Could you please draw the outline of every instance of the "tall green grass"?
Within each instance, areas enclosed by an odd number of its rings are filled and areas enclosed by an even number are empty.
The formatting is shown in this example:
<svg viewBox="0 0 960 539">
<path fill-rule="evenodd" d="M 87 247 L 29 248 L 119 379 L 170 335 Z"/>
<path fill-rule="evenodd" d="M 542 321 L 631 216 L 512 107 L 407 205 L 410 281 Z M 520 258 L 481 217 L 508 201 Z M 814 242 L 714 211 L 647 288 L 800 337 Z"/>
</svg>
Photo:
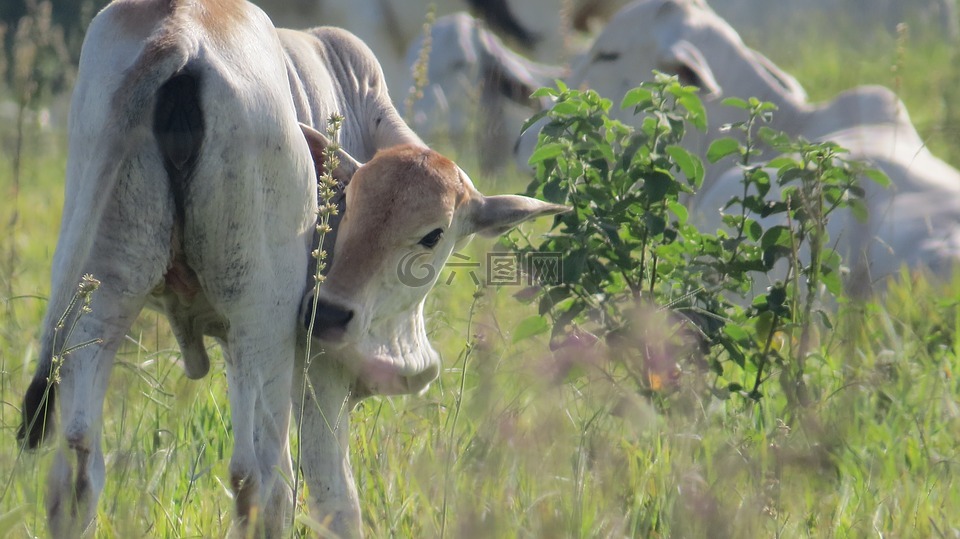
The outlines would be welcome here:
<svg viewBox="0 0 960 539">
<path fill-rule="evenodd" d="M 709 401 L 698 398 L 696 373 L 684 373 L 679 390 L 644 399 L 601 362 L 579 362 L 580 376 L 567 377 L 571 365 L 557 360 L 540 338 L 513 341 L 514 328 L 534 311 L 511 297 L 516 288 L 477 288 L 460 268 L 450 285 L 439 284 L 428 300 L 429 326 L 445 367 L 441 377 L 422 397 L 367 399 L 353 413 L 351 449 L 367 534 L 372 537 L 957 537 L 960 526 L 960 277 L 938 282 L 907 271 L 875 302 L 845 309 L 834 332 L 820 336 L 822 366 L 808 377 L 815 404 L 799 414 L 773 393 L 757 404 L 743 400 Z M 180 354 L 162 316 L 143 314 L 118 357 L 106 403 L 104 434 L 108 479 L 100 504 L 96 537 L 224 537 L 233 516 L 228 473 L 231 432 L 222 362 L 216 354 L 210 376 L 193 383 L 174 362 Z M 33 371 L 62 201 L 65 149 L 62 138 L 33 132 L 25 149 L 19 192 L 13 198 L 9 145 L 0 156 L 0 254 L 0 486 L 0 537 L 46 536 L 42 491 L 52 449 L 21 454 L 15 441 L 20 401 Z M 898 54 L 896 39 L 880 38 L 885 45 L 864 52 L 828 35 L 777 50 L 761 48 L 803 82 L 813 97 L 825 97 L 860 81 L 891 83 L 890 68 L 901 54 L 901 92 L 918 126 L 956 165 L 960 162 L 954 124 L 946 125 L 952 52 L 944 44 L 910 38 Z M 527 179 L 509 176 L 474 179 L 485 192 L 520 191 Z M 480 261 L 492 243 L 477 240 L 466 253 Z"/>
</svg>

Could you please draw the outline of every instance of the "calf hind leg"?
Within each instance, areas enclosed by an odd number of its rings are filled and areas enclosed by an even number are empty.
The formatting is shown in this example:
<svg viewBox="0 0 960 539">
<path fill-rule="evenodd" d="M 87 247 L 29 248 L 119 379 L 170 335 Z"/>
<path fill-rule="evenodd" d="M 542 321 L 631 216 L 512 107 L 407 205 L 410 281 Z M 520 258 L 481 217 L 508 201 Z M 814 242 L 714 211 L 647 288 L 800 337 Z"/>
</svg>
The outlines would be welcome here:
<svg viewBox="0 0 960 539">
<path fill-rule="evenodd" d="M 55 537 L 70 537 L 78 535 L 91 524 L 95 515 L 97 502 L 105 481 L 105 470 L 100 435 L 104 401 L 115 354 L 127 330 L 142 307 L 142 301 L 120 297 L 106 289 L 92 304 L 90 313 L 77 320 L 66 344 L 77 348 L 60 352 L 52 367 L 51 377 L 58 380 L 57 387 L 62 436 L 55 463 L 48 476 L 46 503 L 51 533 Z"/>
</svg>

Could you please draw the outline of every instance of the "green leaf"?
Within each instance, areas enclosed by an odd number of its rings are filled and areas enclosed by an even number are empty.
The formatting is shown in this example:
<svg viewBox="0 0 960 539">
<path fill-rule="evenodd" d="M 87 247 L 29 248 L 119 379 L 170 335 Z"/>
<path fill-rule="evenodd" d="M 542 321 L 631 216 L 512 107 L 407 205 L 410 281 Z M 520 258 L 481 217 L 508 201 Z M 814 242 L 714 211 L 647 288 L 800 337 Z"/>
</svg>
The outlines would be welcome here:
<svg viewBox="0 0 960 539">
<path fill-rule="evenodd" d="M 555 104 L 550 111 L 552 115 L 566 116 L 575 114 L 580 111 L 580 107 L 577 102 L 566 101 L 562 101 Z"/>
<path fill-rule="evenodd" d="M 637 87 L 627 92 L 621 103 L 621 109 L 626 109 L 637 106 L 639 104 L 651 100 L 652 96 L 651 92 L 641 87 Z"/>
<path fill-rule="evenodd" d="M 643 190 L 650 202 L 659 202 L 664 199 L 669 192 L 675 181 L 670 175 L 658 170 L 645 177 Z"/>
<path fill-rule="evenodd" d="M 513 333 L 512 342 L 515 343 L 543 333 L 549 330 L 549 323 L 546 318 L 540 315 L 532 315 L 521 321 L 515 328 Z"/>
<path fill-rule="evenodd" d="M 520 135 L 524 134 L 528 129 L 549 113 L 549 110 L 544 110 L 536 113 L 524 122 L 521 128 Z"/>
<path fill-rule="evenodd" d="M 686 224 L 688 217 L 688 209 L 684 205 L 679 202 L 675 201 L 671 201 L 666 204 L 672 214 L 673 213 L 677 218 L 679 224 L 682 225 Z"/>
<path fill-rule="evenodd" d="M 555 97 L 559 96 L 560 92 L 556 89 L 548 87 L 541 87 L 535 91 L 531 94 L 531 98 L 536 99 L 543 97 Z"/>
<path fill-rule="evenodd" d="M 727 324 L 723 326 L 723 332 L 735 341 L 743 342 L 749 340 L 749 335 L 747 331 L 743 328 L 735 324 Z"/>
<path fill-rule="evenodd" d="M 834 327 L 831 321 L 828 313 L 821 309 L 817 309 L 815 312 L 820 316 L 821 322 L 828 330 L 832 330 Z"/>
<path fill-rule="evenodd" d="M 711 144 L 707 152 L 707 158 L 709 162 L 714 163 L 727 156 L 739 151 L 740 147 L 740 143 L 734 139 L 729 137 L 725 137 L 716 140 Z"/>
<path fill-rule="evenodd" d="M 586 267 L 587 257 L 587 249 L 578 249 L 571 252 L 565 253 L 562 260 L 562 273 L 564 281 L 574 283 L 579 282 L 583 274 Z"/>
<path fill-rule="evenodd" d="M 678 97 L 678 102 L 686 108 L 689 114 L 689 119 L 692 124 L 701 131 L 705 131 L 707 127 L 707 114 L 700 98 L 694 93 L 690 93 L 684 92 L 684 94 Z"/>
<path fill-rule="evenodd" d="M 865 171 L 865 175 L 873 181 L 879 185 L 884 188 L 888 188 L 892 183 L 889 177 L 882 171 L 878 169 L 869 169 Z"/>
<path fill-rule="evenodd" d="M 760 139 L 773 147 L 778 151 L 782 153 L 789 153 L 793 150 L 794 144 L 788 135 L 780 131 L 778 131 L 766 126 L 763 126 L 758 129 L 757 133 Z"/>
<path fill-rule="evenodd" d="M 722 100 L 721 105 L 733 107 L 745 110 L 749 108 L 749 104 L 744 100 L 740 98 L 734 97 L 730 97 Z"/>
<path fill-rule="evenodd" d="M 753 241 L 759 240 L 762 236 L 763 231 L 762 227 L 758 221 L 751 219 L 747 219 L 745 226 L 745 230 L 749 239 Z"/>
<path fill-rule="evenodd" d="M 847 205 L 851 213 L 858 222 L 863 223 L 867 222 L 869 215 L 868 207 L 864 200 L 856 198 L 853 198 L 848 201 Z"/>
<path fill-rule="evenodd" d="M 666 225 L 666 221 L 660 216 L 652 213 L 648 213 L 643 216 L 644 223 L 647 228 L 649 233 L 653 236 L 656 236 L 664 232 Z"/>
<path fill-rule="evenodd" d="M 543 161 L 562 155 L 566 146 L 558 142 L 542 144 L 536 149 L 528 160 L 528 164 L 535 165 Z"/>
<path fill-rule="evenodd" d="M 681 146 L 677 145 L 670 145 L 665 150 L 668 155 L 674 159 L 690 183 L 698 187 L 702 184 L 704 173 L 704 169 L 700 159 Z"/>
<path fill-rule="evenodd" d="M 544 184 L 543 189 L 543 197 L 545 201 L 558 204 L 562 204 L 567 202 L 567 194 L 566 190 L 559 180 L 553 180 Z"/>
<path fill-rule="evenodd" d="M 764 250 L 774 246 L 787 247 L 787 248 L 791 247 L 791 231 L 787 226 L 777 225 L 766 230 L 761 237 L 761 246 Z"/>
<path fill-rule="evenodd" d="M 796 168 L 798 168 L 800 165 L 796 160 L 788 156 L 779 156 L 769 161 L 765 166 L 772 168 L 779 169 L 786 166 L 790 166 Z"/>
<path fill-rule="evenodd" d="M 838 297 L 841 295 L 843 286 L 840 272 L 828 271 L 826 272 L 822 272 L 820 277 L 821 281 L 833 296 Z"/>
</svg>

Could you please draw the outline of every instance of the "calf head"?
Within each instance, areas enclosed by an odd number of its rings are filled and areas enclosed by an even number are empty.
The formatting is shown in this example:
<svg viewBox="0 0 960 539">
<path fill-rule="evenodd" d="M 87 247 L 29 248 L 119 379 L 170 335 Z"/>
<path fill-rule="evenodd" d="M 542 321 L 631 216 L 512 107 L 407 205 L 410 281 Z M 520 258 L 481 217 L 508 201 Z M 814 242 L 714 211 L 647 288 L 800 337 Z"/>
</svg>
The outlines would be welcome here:
<svg viewBox="0 0 960 539">
<path fill-rule="evenodd" d="M 476 234 L 495 236 L 526 220 L 567 211 L 565 207 L 517 195 L 483 196 L 468 177 L 454 162 L 423 146 L 404 145 L 380 151 L 369 162 L 355 167 L 350 165 L 335 172 L 344 181 L 347 210 L 340 221 L 330 266 L 318 296 L 306 298 L 303 319 L 323 345 L 357 377 L 356 395 L 416 393 L 424 389 L 439 373 L 439 358 L 428 341 L 423 315 L 424 299 L 437 280 L 439 271 L 453 251 Z M 316 160 L 326 141 L 319 132 L 303 127 Z"/>
</svg>

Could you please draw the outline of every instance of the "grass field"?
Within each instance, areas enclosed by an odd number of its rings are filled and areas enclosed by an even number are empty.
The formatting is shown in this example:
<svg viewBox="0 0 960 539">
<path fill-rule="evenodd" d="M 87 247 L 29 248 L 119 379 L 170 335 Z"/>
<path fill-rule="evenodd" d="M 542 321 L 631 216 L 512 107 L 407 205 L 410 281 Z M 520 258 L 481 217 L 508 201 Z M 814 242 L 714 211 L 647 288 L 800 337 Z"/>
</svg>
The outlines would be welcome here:
<svg viewBox="0 0 960 539">
<path fill-rule="evenodd" d="M 960 536 L 960 277 L 936 283 L 906 272 L 876 301 L 841 311 L 834 331 L 820 335 L 820 358 L 808 376 L 814 403 L 802 411 L 790 407 L 774 388 L 759 404 L 741 397 L 723 401 L 703 397 L 701 375 L 684 372 L 677 390 L 645 398 L 615 366 L 599 363 L 574 377 L 552 356 L 544 339 L 513 340 L 514 327 L 535 309 L 515 301 L 512 288 L 477 288 L 462 269 L 449 285 L 439 284 L 428 300 L 429 327 L 445 368 L 441 377 L 422 397 L 368 399 L 354 411 L 351 449 L 366 531 L 369 537 L 936 537 Z M 189 382 L 174 361 L 180 355 L 165 322 L 155 313 L 143 313 L 118 356 L 106 404 L 104 438 L 108 479 L 100 504 L 96 537 L 224 537 L 233 514 L 227 467 L 232 445 L 225 379 L 219 354 L 208 378 Z M 0 125 L 0 218 L 4 233 L 0 235 L 0 537 L 46 536 L 42 495 L 52 450 L 21 454 L 15 441 L 20 402 L 33 370 L 63 195 L 65 143 L 61 134 L 29 132 L 19 182 L 13 177 L 12 127 Z M 914 32 L 904 40 L 878 33 L 859 40 L 826 33 L 809 40 L 754 37 L 752 42 L 801 80 L 815 99 L 858 83 L 875 82 L 897 88 L 935 153 L 960 166 L 958 71 L 949 46 Z M 508 174 L 500 178 L 473 178 L 487 192 L 521 192 L 527 180 Z M 478 240 L 465 253 L 480 261 L 492 243 Z"/>
</svg>

